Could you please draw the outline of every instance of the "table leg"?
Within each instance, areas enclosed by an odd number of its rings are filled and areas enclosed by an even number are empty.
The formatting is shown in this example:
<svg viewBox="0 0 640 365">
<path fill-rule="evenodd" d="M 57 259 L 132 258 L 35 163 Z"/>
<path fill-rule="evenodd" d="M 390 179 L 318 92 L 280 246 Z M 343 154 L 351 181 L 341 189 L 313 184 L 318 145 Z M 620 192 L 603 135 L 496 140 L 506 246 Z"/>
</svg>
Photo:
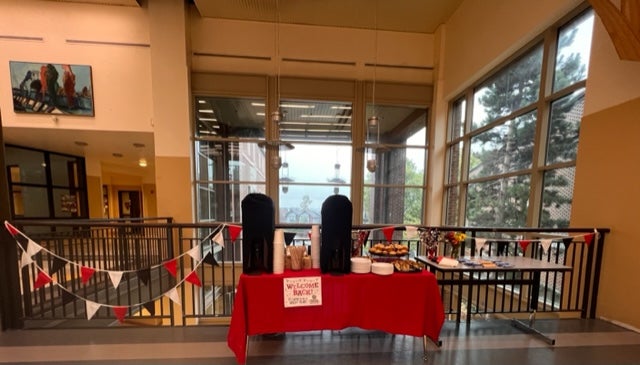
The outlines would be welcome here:
<svg viewBox="0 0 640 365">
<path fill-rule="evenodd" d="M 528 324 L 516 319 L 512 319 L 512 324 L 516 327 L 529 333 L 536 335 L 552 346 L 555 345 L 555 339 L 552 338 L 546 335 L 534 328 L 540 287 L 540 272 L 536 271 L 537 272 L 533 272 L 533 282 L 531 285 L 529 299 L 529 307 L 531 311 Z"/>
<path fill-rule="evenodd" d="M 429 359 L 428 344 L 429 339 L 428 336 L 424 335 L 423 338 L 423 349 L 424 351 L 423 360 L 426 361 Z M 441 347 L 442 345 L 442 341 L 438 339 L 438 342 L 434 341 L 434 343 L 437 347 Z"/>
</svg>

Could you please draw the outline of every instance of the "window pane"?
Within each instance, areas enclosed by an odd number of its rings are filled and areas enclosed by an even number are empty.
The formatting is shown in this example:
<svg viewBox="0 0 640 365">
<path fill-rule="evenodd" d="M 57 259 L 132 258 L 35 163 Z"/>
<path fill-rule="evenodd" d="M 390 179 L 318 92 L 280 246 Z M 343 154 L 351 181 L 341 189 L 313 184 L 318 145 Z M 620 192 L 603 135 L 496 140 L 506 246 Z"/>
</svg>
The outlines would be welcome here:
<svg viewBox="0 0 640 365">
<path fill-rule="evenodd" d="M 460 195 L 460 186 L 456 185 L 446 189 L 445 201 L 446 211 L 445 221 L 445 225 L 455 226 L 459 225 L 458 218 Z"/>
<path fill-rule="evenodd" d="M 423 213 L 423 189 L 419 188 L 395 187 L 378 187 L 366 186 L 363 192 L 363 224 L 421 224 Z"/>
<path fill-rule="evenodd" d="M 308 101 L 282 100 L 280 106 L 283 117 L 279 123 L 281 139 L 289 141 L 312 141 L 335 142 L 351 142 L 352 105 L 350 102 L 332 101 Z"/>
<path fill-rule="evenodd" d="M 5 149 L 5 162 L 7 166 L 18 166 L 18 169 L 12 169 L 10 178 L 12 183 L 46 184 L 46 164 L 43 152 L 34 151 L 32 150 L 7 146 Z"/>
<path fill-rule="evenodd" d="M 389 145 L 399 145 L 426 146 L 427 109 L 423 108 L 404 106 L 379 105 L 367 104 L 367 127 L 366 140 L 367 144 L 374 148 L 376 144 Z M 371 124 L 369 117 L 373 115 L 378 116 L 378 121 L 377 125 Z"/>
<path fill-rule="evenodd" d="M 279 195 L 279 201 L 280 205 L 279 214 L 279 218 L 280 222 L 293 223 L 321 223 L 321 208 L 324 201 L 331 195 L 338 194 L 346 196 L 350 198 L 351 194 L 351 188 L 347 185 L 285 185 L 281 184 Z"/>
<path fill-rule="evenodd" d="M 543 47 L 540 45 L 484 83 L 474 94 L 473 117 L 472 129 L 480 128 L 501 117 L 508 115 L 517 110 L 538 101 L 540 83 Z"/>
<path fill-rule="evenodd" d="M 448 183 L 455 183 L 460 182 L 461 178 L 462 168 L 462 163 L 463 143 L 459 142 L 449 147 L 448 151 L 449 165 L 449 170 Z"/>
<path fill-rule="evenodd" d="M 569 95 L 553 102 L 551 106 L 550 117 L 549 135 L 548 138 L 546 163 L 549 164 L 560 162 L 572 161 L 576 159 L 579 136 L 580 124 L 584 108 L 585 89 L 580 89 Z"/>
<path fill-rule="evenodd" d="M 206 97 L 200 96 L 196 98 L 196 109 L 195 114 L 196 122 L 195 135 L 199 137 L 204 137 L 208 136 L 226 138 L 230 137 L 245 138 L 264 138 L 265 110 L 265 103 L 263 99 L 255 98 L 238 98 Z"/>
<path fill-rule="evenodd" d="M 17 217 L 38 218 L 49 218 L 49 207 L 47 189 L 43 187 L 13 186 L 12 196 L 15 216 Z"/>
<path fill-rule="evenodd" d="M 57 186 L 61 186 L 78 187 L 79 185 L 78 173 L 77 169 L 78 163 L 76 158 L 68 157 L 55 154 L 50 154 L 50 158 L 52 181 L 52 185 Z"/>
<path fill-rule="evenodd" d="M 291 183 L 318 183 L 342 185 L 351 183 L 351 147 L 343 145 L 313 144 L 305 143 L 296 143 L 294 149 L 290 150 L 284 150 L 280 152 L 283 165 L 280 169 L 280 174 L 281 184 L 286 182 Z"/>
<path fill-rule="evenodd" d="M 574 183 L 575 179 L 575 167 L 570 167 L 546 171 L 544 175 L 544 180 L 542 200 L 542 209 L 540 219 L 540 227 L 564 228 L 569 226 Z"/>
<path fill-rule="evenodd" d="M 259 147 L 257 143 L 232 141 L 196 141 L 196 151 L 197 155 L 196 164 L 196 175 L 199 181 L 213 180 L 220 181 L 265 181 L 265 153 L 263 148 Z"/>
<path fill-rule="evenodd" d="M 264 184 L 237 184 L 215 183 L 198 183 L 196 187 L 198 206 L 198 222 L 214 221 L 231 222 L 241 222 L 241 202 L 249 193 L 260 193 L 265 194 L 266 189 Z"/>
<path fill-rule="evenodd" d="M 451 118 L 449 126 L 449 136 L 448 140 L 450 141 L 460 137 L 464 134 L 464 125 L 466 114 L 466 99 L 460 99 L 453 104 L 451 112 Z"/>
<path fill-rule="evenodd" d="M 80 204 L 83 198 L 81 192 L 77 191 L 71 191 L 68 189 L 60 189 L 54 188 L 53 192 L 54 214 L 55 218 L 69 218 L 78 217 L 82 215 Z"/>
<path fill-rule="evenodd" d="M 522 227 L 526 226 L 527 218 L 527 210 L 529 203 L 530 175 L 521 175 L 523 176 L 512 177 L 469 184 L 467 198 L 466 225 L 469 226 L 492 227 Z"/>
<path fill-rule="evenodd" d="M 564 27 L 559 31 L 557 44 L 557 52 L 555 62 L 554 84 L 553 89 L 555 91 L 560 90 L 577 82 L 586 79 L 588 70 L 594 16 L 592 11 L 589 11 Z"/>
<path fill-rule="evenodd" d="M 536 113 L 534 111 L 509 121 L 476 136 L 471 139 L 471 153 L 469 167 L 469 179 L 496 175 L 530 168 L 532 163 L 533 149 L 535 135 Z"/>
</svg>

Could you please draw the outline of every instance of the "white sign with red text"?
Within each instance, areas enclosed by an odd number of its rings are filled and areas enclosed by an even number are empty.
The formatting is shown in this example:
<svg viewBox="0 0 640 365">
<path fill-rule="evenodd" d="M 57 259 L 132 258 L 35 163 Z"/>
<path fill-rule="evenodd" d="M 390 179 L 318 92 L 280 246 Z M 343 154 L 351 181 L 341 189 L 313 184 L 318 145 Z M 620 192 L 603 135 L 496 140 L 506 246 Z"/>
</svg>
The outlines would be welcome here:
<svg viewBox="0 0 640 365">
<path fill-rule="evenodd" d="M 318 277 L 306 277 L 284 278 L 284 307 L 315 306 L 322 305 L 322 288 L 321 277 L 317 276 Z"/>
</svg>

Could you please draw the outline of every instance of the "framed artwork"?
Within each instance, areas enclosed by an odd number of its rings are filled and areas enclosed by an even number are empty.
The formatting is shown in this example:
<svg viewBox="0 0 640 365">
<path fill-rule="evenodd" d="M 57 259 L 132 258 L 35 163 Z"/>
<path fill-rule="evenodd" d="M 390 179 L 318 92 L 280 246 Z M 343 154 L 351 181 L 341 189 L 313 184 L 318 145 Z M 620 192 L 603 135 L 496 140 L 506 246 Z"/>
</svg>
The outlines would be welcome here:
<svg viewBox="0 0 640 365">
<path fill-rule="evenodd" d="M 21 113 L 57 114 L 88 116 L 94 116 L 93 92 L 90 66 L 82 65 L 24 62 L 10 61 L 10 73 L 14 111 Z"/>
</svg>

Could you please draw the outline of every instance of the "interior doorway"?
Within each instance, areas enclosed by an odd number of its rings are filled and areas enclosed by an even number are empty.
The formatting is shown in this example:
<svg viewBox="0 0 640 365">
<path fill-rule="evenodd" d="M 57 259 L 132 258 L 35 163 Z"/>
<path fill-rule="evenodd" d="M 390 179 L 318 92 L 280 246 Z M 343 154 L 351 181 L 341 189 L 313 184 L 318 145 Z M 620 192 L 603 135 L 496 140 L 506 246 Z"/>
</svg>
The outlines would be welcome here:
<svg viewBox="0 0 640 365">
<path fill-rule="evenodd" d="M 142 208 L 141 193 L 138 191 L 128 191 L 122 190 L 118 192 L 119 218 L 142 218 Z"/>
</svg>

